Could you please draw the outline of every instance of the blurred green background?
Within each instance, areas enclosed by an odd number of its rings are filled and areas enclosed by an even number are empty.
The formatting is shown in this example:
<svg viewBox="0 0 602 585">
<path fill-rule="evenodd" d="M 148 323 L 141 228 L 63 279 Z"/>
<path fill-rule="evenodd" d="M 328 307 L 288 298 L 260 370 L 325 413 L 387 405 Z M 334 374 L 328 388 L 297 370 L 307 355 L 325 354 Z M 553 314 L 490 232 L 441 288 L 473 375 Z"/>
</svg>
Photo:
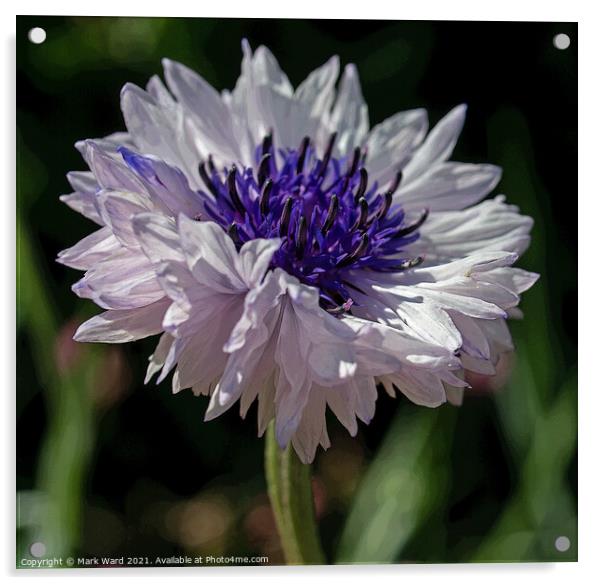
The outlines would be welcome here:
<svg viewBox="0 0 602 585">
<path fill-rule="evenodd" d="M 206 400 L 185 392 L 172 396 L 168 382 L 145 388 L 142 383 L 153 340 L 113 347 L 76 344 L 70 340 L 76 325 L 98 310 L 71 293 L 70 286 L 80 274 L 54 262 L 57 252 L 91 231 L 92 224 L 57 201 L 60 194 L 70 192 L 65 173 L 86 168 L 73 146 L 77 139 L 102 136 L 123 128 L 119 107 L 119 90 L 127 80 L 143 86 L 151 75 L 160 72 L 160 58 L 169 57 L 191 66 L 219 89 L 233 87 L 241 66 L 240 40 L 268 44 L 295 85 L 333 53 L 358 65 L 372 125 L 401 109 L 427 106 L 432 124 L 457 103 L 468 103 L 468 119 L 453 159 L 496 163 L 505 169 L 498 191 L 535 219 L 532 245 L 519 264 L 543 276 L 523 300 L 526 319 L 511 324 L 518 352 L 501 364 L 499 376 L 475 378 L 463 406 L 430 410 L 380 394 L 375 420 L 351 440 L 334 419 L 329 423 L 333 448 L 316 456 L 314 486 L 321 535 L 330 562 L 436 562 L 577 560 L 576 448 L 577 112 L 577 24 L 563 23 L 487 23 L 131 18 L 17 17 L 17 223 L 18 227 L 17 408 L 17 556 L 29 559 L 31 542 L 43 542 L 48 555 L 144 555 L 201 554 L 268 555 L 271 563 L 283 562 L 263 479 L 262 441 L 256 438 L 255 410 L 242 422 L 235 409 L 211 423 L 202 423 Z M 46 29 L 48 39 L 40 46 L 28 42 L 27 33 L 35 25 Z M 557 32 L 570 35 L 571 46 L 562 52 L 552 45 Z M 560 535 L 570 539 L 570 548 L 562 553 L 555 544 Z"/>
</svg>

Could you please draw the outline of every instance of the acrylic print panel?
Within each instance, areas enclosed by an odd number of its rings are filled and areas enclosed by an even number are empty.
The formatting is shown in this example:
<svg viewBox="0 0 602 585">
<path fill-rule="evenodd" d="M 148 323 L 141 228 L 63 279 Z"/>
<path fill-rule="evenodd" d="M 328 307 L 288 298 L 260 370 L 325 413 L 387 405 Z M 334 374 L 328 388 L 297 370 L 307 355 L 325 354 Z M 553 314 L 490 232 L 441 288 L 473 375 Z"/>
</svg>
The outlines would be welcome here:
<svg viewBox="0 0 602 585">
<path fill-rule="evenodd" d="M 569 23 L 433 22 L 53 17 L 17 17 L 18 330 L 17 407 L 17 567 L 25 568 L 202 566 L 361 563 L 382 564 L 576 560 L 576 204 L 576 143 L 577 25 Z"/>
</svg>

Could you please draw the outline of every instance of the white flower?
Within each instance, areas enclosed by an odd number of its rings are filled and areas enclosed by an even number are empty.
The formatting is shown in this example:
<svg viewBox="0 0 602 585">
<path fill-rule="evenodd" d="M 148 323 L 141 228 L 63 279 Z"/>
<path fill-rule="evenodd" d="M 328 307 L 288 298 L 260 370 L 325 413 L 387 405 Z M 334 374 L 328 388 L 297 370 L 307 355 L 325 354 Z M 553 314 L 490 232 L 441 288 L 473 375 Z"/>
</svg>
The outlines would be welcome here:
<svg viewBox="0 0 602 585">
<path fill-rule="evenodd" d="M 72 290 L 107 310 L 82 325 L 74 337 L 81 341 L 120 343 L 162 334 L 146 374 L 161 381 L 171 373 L 174 393 L 186 388 L 211 397 L 206 417 L 211 420 L 239 401 L 242 417 L 257 398 L 260 435 L 273 418 L 281 447 L 291 441 L 303 462 L 311 462 L 318 444 L 329 447 L 325 416 L 327 405 L 353 436 L 357 431 L 357 418 L 367 424 L 373 416 L 379 382 L 394 396 L 396 388 L 417 404 L 432 406 L 460 399 L 465 369 L 492 375 L 500 353 L 513 349 L 506 318 L 519 315 L 519 297 L 538 277 L 511 266 L 528 245 L 532 220 L 505 203 L 502 196 L 479 203 L 499 181 L 500 169 L 492 165 L 449 162 L 464 120 L 465 106 L 456 107 L 428 133 L 425 110 L 402 111 L 369 130 L 368 116 L 355 67 L 348 64 L 336 89 L 340 66 L 335 56 L 309 76 L 295 91 L 265 46 L 252 53 L 245 41 L 241 75 L 233 91 L 220 94 L 183 64 L 164 61 L 168 90 L 156 76 L 144 90 L 127 83 L 122 92 L 122 108 L 128 132 L 77 144 L 91 170 L 67 175 L 75 191 L 61 199 L 102 227 L 59 256 L 59 262 L 87 272 Z"/>
</svg>

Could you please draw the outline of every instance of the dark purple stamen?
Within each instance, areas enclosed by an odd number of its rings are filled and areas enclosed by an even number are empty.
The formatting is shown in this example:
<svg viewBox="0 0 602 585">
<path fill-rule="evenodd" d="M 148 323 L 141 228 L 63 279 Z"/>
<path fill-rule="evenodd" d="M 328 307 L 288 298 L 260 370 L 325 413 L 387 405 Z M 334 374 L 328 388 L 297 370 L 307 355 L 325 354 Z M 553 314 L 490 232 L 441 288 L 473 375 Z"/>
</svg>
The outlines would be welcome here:
<svg viewBox="0 0 602 585">
<path fill-rule="evenodd" d="M 321 232 L 324 236 L 328 232 L 334 223 L 336 216 L 338 212 L 339 205 L 339 201 L 337 195 L 333 194 L 331 198 L 329 207 L 326 218 L 321 228 Z"/>
<path fill-rule="evenodd" d="M 397 237 L 402 237 L 408 235 L 417 230 L 422 226 L 428 217 L 429 213 L 429 209 L 425 209 L 422 213 L 419 219 L 414 223 L 408 226 L 401 229 L 397 232 Z"/>
<path fill-rule="evenodd" d="M 269 208 L 269 201 L 271 192 L 273 188 L 273 183 L 272 179 L 267 179 L 263 185 L 260 200 L 260 211 L 263 216 L 267 215 Z"/>
<path fill-rule="evenodd" d="M 265 136 L 262 142 L 261 152 L 264 155 L 271 151 L 273 140 L 273 138 L 271 133 L 269 133 L 269 134 Z"/>
<path fill-rule="evenodd" d="M 369 237 L 367 233 L 364 233 L 362 236 L 360 241 L 352 252 L 343 258 L 337 263 L 337 267 L 341 268 L 342 267 L 349 266 L 359 260 L 364 253 L 368 247 L 369 243 Z"/>
<path fill-rule="evenodd" d="M 204 163 L 200 162 L 198 167 L 200 176 L 203 182 L 207 188 L 213 196 L 218 196 L 218 191 L 212 181 L 208 174 Z"/>
<path fill-rule="evenodd" d="M 358 202 L 364 195 L 366 191 L 368 183 L 368 174 L 365 168 L 362 167 L 360 170 L 360 178 L 359 185 L 357 191 L 355 195 L 355 201 Z"/>
<path fill-rule="evenodd" d="M 328 144 L 319 169 L 318 176 L 323 177 L 325 174 L 328 166 L 330 162 L 335 141 L 336 141 L 337 133 L 335 132 L 330 135 Z"/>
<path fill-rule="evenodd" d="M 360 212 L 358 217 L 352 228 L 354 230 L 361 228 L 365 226 L 368 215 L 368 204 L 366 199 L 362 197 L 359 201 L 359 206 Z"/>
<path fill-rule="evenodd" d="M 231 223 L 227 230 L 228 235 L 232 238 L 232 240 L 236 243 L 240 242 L 239 241 L 237 225 L 235 223 Z"/>
<path fill-rule="evenodd" d="M 390 185 L 389 190 L 393 195 L 397 190 L 401 182 L 403 175 L 400 169 L 396 174 Z"/>
<path fill-rule="evenodd" d="M 292 207 L 293 205 L 293 197 L 288 197 L 285 202 L 282 211 L 280 218 L 279 225 L 279 233 L 280 237 L 287 237 Z"/>
<path fill-rule="evenodd" d="M 380 219 L 386 216 L 391 206 L 392 202 L 393 194 L 391 191 L 388 191 L 384 194 L 381 206 L 375 215 L 375 219 Z"/>
<path fill-rule="evenodd" d="M 228 190 L 231 202 L 240 214 L 244 216 L 246 214 L 246 210 L 238 194 L 236 183 L 236 178 L 237 170 L 235 166 L 232 167 L 228 174 L 227 179 Z"/>
<path fill-rule="evenodd" d="M 296 247 L 295 252 L 298 259 L 302 258 L 304 254 L 307 241 L 307 228 L 305 216 L 301 216 L 298 223 L 297 227 L 296 236 Z"/>
<path fill-rule="evenodd" d="M 212 155 L 209 155 L 207 161 L 207 165 L 209 169 L 210 174 L 212 175 L 216 172 L 216 168 L 213 161 Z"/>
<path fill-rule="evenodd" d="M 281 268 L 304 283 L 320 289 L 321 306 L 335 314 L 349 312 L 357 289 L 349 282 L 349 271 L 363 269 L 384 272 L 397 272 L 410 269 L 418 265 L 423 259 L 408 257 L 404 250 L 420 237 L 418 231 L 426 219 L 425 213 L 413 224 L 406 224 L 404 210 L 392 200 L 401 179 L 401 173 L 397 174 L 388 189 L 381 189 L 377 183 L 371 183 L 367 170 L 362 166 L 362 150 L 356 149 L 348 156 L 333 158 L 336 134 L 332 134 L 321 159 L 309 139 L 304 138 L 298 149 L 277 148 L 269 134 L 256 149 L 255 164 L 250 168 L 233 167 L 219 172 L 209 159 L 198 167 L 206 192 L 201 191 L 206 214 L 229 234 L 238 249 L 251 240 L 258 238 L 281 238 L 281 246 L 272 256 L 271 268 Z"/>
<path fill-rule="evenodd" d="M 360 158 L 360 148 L 356 147 L 354 150 L 353 154 L 353 158 L 350 166 L 347 172 L 347 174 L 349 177 L 353 176 L 356 172 L 359 164 Z"/>
<path fill-rule="evenodd" d="M 268 152 L 263 155 L 260 161 L 258 171 L 257 173 L 259 186 L 263 184 L 270 175 L 270 166 L 271 154 Z"/>
<path fill-rule="evenodd" d="M 310 142 L 309 137 L 305 136 L 301 144 L 298 158 L 296 168 L 296 173 L 299 174 L 302 172 L 304 165 L 308 147 Z"/>
</svg>

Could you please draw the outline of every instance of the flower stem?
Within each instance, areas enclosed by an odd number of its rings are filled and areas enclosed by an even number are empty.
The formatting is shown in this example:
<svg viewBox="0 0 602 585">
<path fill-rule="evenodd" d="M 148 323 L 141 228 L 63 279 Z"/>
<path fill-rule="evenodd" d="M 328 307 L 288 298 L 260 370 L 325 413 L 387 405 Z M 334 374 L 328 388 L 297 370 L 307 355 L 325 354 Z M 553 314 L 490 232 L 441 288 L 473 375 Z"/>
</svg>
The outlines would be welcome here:
<svg viewBox="0 0 602 585">
<path fill-rule="evenodd" d="M 301 463 L 290 443 L 286 449 L 281 450 L 276 440 L 272 422 L 266 431 L 265 454 L 265 471 L 270 499 L 287 564 L 295 565 L 302 564 L 324 564 L 325 560 L 319 540 L 311 487 L 311 466 Z"/>
</svg>

